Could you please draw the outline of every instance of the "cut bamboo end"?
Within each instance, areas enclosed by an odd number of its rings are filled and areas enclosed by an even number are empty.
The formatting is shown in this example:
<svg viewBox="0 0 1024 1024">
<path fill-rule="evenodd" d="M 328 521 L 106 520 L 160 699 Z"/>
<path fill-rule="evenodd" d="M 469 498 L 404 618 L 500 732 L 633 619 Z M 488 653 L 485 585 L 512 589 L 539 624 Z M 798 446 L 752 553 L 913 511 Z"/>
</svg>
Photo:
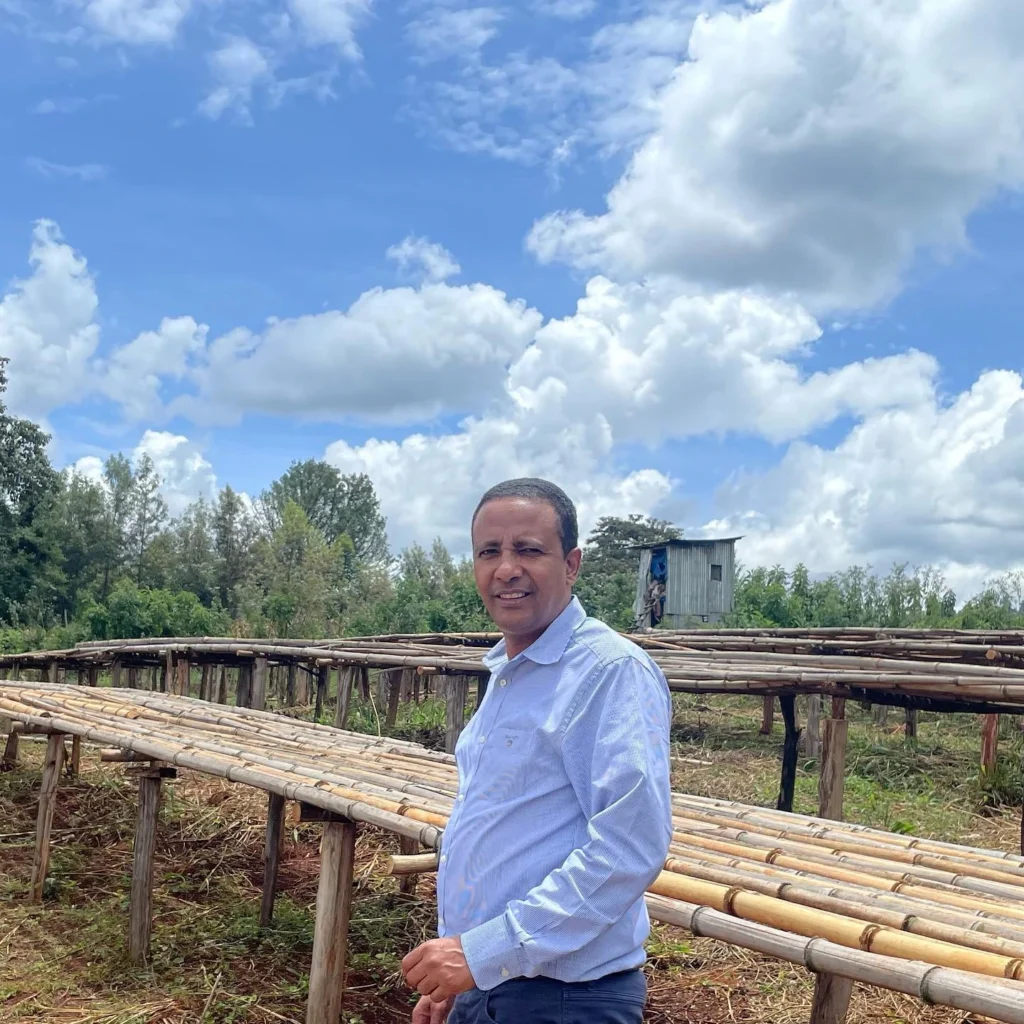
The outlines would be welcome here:
<svg viewBox="0 0 1024 1024">
<path fill-rule="evenodd" d="M 389 858 L 387 874 L 400 876 L 436 872 L 439 867 L 439 858 L 436 852 L 430 853 L 406 855 L 393 855 Z"/>
</svg>

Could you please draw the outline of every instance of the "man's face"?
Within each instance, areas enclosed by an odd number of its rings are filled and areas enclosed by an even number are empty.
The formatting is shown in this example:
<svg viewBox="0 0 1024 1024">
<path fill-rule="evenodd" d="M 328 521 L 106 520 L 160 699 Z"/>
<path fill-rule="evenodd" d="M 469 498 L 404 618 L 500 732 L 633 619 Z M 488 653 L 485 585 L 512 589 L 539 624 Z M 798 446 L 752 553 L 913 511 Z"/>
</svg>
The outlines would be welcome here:
<svg viewBox="0 0 1024 1024">
<path fill-rule="evenodd" d="M 472 534 L 476 585 L 487 610 L 503 634 L 534 640 L 561 613 L 571 598 L 571 589 L 579 571 L 581 553 L 579 549 L 563 554 L 557 516 L 552 506 L 543 500 L 519 498 L 500 498 L 487 502 L 480 510 L 473 525 Z"/>
</svg>

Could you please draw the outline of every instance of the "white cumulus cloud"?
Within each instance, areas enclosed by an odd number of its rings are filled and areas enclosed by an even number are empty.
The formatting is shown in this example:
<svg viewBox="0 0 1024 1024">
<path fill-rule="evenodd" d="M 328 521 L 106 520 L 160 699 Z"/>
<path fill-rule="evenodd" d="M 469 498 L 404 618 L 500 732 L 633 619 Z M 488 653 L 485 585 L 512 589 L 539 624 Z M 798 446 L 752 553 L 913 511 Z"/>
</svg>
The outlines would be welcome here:
<svg viewBox="0 0 1024 1024">
<path fill-rule="evenodd" d="M 234 110 L 242 120 L 249 120 L 254 86 L 271 77 L 270 65 L 263 51 L 247 37 L 234 37 L 209 57 L 209 64 L 214 83 L 211 90 L 199 105 L 200 112 L 211 119 L 218 119 L 226 110 Z"/>
<path fill-rule="evenodd" d="M 212 466 L 196 445 L 185 436 L 164 431 L 146 430 L 133 451 L 132 458 L 136 464 L 143 454 L 149 455 L 161 480 L 161 491 L 168 504 L 169 513 L 173 516 L 180 514 L 189 503 L 199 498 L 210 500 L 216 497 L 216 476 Z"/>
<path fill-rule="evenodd" d="M 75 0 L 83 9 L 86 20 L 103 34 L 119 42 L 134 44 L 169 44 L 176 38 L 179 27 L 188 14 L 192 6 L 191 0 L 84 0 Z"/>
<path fill-rule="evenodd" d="M 387 257 L 395 261 L 403 272 L 421 275 L 424 280 L 432 282 L 443 281 L 460 273 L 461 268 L 451 253 L 440 244 L 431 242 L 427 239 L 410 235 L 388 249 L 386 253 Z"/>
<path fill-rule="evenodd" d="M 715 289 L 752 286 L 797 293 L 816 307 L 861 307 L 891 296 L 914 253 L 923 245 L 946 249 L 963 246 L 966 216 L 1000 189 L 1024 183 L 1024 7 L 995 0 L 775 0 L 742 13 L 734 9 L 698 18 L 691 35 L 688 55 L 659 99 L 657 131 L 636 152 L 626 173 L 608 195 L 606 213 L 591 216 L 577 210 L 552 214 L 535 225 L 529 244 L 543 260 L 560 259 L 627 279 L 664 271 Z"/>
<path fill-rule="evenodd" d="M 0 355 L 10 358 L 8 403 L 14 412 L 40 421 L 56 408 L 81 397 L 89 388 L 89 365 L 99 342 L 99 326 L 94 322 L 99 300 L 86 261 L 64 241 L 56 224 L 45 220 L 36 223 L 29 258 L 32 271 L 30 277 L 14 281 L 0 302 Z"/>
</svg>

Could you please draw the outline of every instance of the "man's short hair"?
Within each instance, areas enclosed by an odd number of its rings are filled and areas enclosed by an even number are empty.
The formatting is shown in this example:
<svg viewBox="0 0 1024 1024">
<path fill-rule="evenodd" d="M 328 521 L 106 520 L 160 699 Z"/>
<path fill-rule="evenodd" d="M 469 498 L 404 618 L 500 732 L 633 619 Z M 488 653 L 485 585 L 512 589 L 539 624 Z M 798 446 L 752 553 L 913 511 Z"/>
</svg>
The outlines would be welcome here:
<svg viewBox="0 0 1024 1024">
<path fill-rule="evenodd" d="M 578 525 L 576 507 L 562 489 L 553 483 L 539 478 L 517 478 L 502 482 L 490 488 L 481 498 L 472 516 L 471 528 L 483 506 L 490 501 L 503 498 L 520 498 L 544 501 L 552 507 L 558 521 L 561 544 L 564 556 L 578 546 Z"/>
</svg>

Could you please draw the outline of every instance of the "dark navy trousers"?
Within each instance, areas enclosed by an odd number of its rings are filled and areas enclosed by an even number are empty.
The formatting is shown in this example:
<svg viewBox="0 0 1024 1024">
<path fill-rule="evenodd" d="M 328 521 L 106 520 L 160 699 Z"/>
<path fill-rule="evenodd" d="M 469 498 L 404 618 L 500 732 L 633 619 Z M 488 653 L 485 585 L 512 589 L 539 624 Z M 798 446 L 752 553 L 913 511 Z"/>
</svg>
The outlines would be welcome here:
<svg viewBox="0 0 1024 1024">
<path fill-rule="evenodd" d="M 616 973 L 592 982 L 569 983 L 546 978 L 516 979 L 504 983 L 489 991 L 474 989 L 458 996 L 448 1019 L 448 1024 L 641 1024 L 646 997 L 646 979 L 640 969 Z"/>
</svg>

